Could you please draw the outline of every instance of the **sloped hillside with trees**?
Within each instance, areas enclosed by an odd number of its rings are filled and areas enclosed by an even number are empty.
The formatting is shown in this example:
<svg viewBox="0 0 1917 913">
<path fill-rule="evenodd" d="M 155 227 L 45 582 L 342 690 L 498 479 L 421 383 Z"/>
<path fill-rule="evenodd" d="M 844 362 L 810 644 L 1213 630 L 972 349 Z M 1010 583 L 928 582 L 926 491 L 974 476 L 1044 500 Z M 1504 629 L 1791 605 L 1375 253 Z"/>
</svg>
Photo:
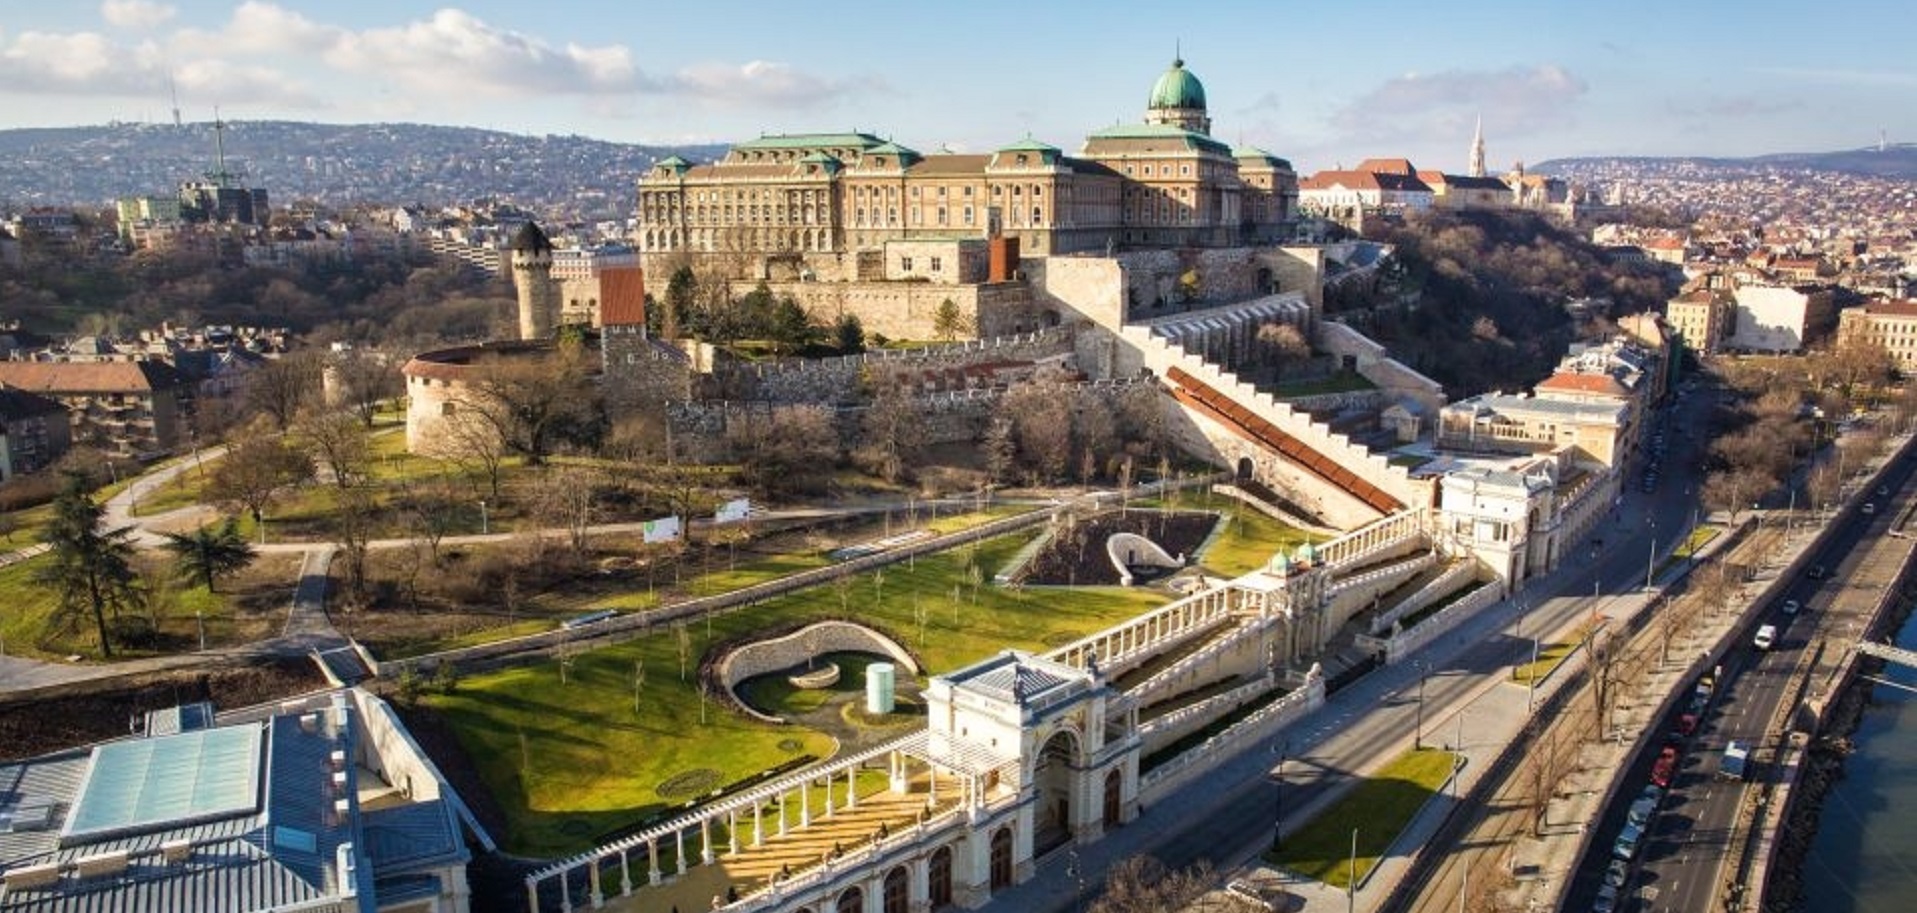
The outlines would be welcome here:
<svg viewBox="0 0 1917 913">
<path fill-rule="evenodd" d="M 1612 261 L 1585 239 L 1535 214 L 1485 211 L 1433 212 L 1413 216 L 1375 231 L 1371 239 L 1394 246 L 1395 258 L 1376 287 L 1329 296 L 1328 308 L 1392 349 L 1394 356 L 1445 385 L 1447 393 L 1456 398 L 1495 389 L 1522 390 L 1548 375 L 1572 339 L 1609 333 L 1611 317 L 1654 309 L 1676 291 L 1676 284 L 1656 265 Z M 1597 306 L 1577 315 L 1566 305 L 1579 299 L 1603 299 Z"/>
</svg>

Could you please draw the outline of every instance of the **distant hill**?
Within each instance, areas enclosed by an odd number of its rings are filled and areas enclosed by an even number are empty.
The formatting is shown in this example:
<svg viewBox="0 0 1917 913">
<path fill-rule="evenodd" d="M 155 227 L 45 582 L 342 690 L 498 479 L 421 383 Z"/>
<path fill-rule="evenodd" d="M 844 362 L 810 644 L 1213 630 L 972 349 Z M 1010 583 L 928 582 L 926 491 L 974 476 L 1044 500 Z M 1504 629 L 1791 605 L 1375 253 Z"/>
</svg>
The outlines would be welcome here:
<svg viewBox="0 0 1917 913">
<path fill-rule="evenodd" d="M 1870 176 L 1910 179 L 1917 179 L 1917 143 L 1897 143 L 1880 150 L 1874 146 L 1830 152 L 1810 153 L 1782 153 L 1740 158 L 1706 157 L 1585 157 L 1554 159 L 1537 164 L 1535 169 L 1548 173 L 1568 173 L 1611 164 L 1645 166 L 1689 164 L 1727 169 L 1755 169 L 1767 167 L 1782 167 Z"/>
<path fill-rule="evenodd" d="M 249 186 L 265 186 L 275 206 L 305 199 L 336 206 L 364 203 L 450 204 L 491 196 L 545 213 L 586 218 L 626 217 L 632 213 L 635 178 L 658 159 L 675 153 L 698 162 L 718 157 L 724 145 L 649 146 L 602 141 L 578 136 L 529 136 L 482 129 L 411 124 L 338 125 L 281 121 L 232 121 L 225 126 L 224 145 L 229 170 L 245 170 Z M 133 194 L 172 195 L 182 183 L 213 169 L 216 135 L 211 123 L 182 124 L 141 124 L 0 130 L 0 207 L 31 205 L 95 205 Z"/>
</svg>

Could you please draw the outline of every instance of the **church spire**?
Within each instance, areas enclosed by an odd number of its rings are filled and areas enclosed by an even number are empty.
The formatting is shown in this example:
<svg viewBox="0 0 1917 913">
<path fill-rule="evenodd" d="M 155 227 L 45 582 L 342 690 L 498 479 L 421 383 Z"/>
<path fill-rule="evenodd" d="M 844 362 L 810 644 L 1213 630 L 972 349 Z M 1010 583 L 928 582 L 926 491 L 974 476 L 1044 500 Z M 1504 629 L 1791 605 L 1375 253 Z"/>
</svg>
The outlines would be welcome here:
<svg viewBox="0 0 1917 913">
<path fill-rule="evenodd" d="M 1485 158 L 1485 148 L 1482 131 L 1482 116 L 1478 115 L 1469 159 L 1468 174 L 1472 177 L 1486 177 Z"/>
</svg>

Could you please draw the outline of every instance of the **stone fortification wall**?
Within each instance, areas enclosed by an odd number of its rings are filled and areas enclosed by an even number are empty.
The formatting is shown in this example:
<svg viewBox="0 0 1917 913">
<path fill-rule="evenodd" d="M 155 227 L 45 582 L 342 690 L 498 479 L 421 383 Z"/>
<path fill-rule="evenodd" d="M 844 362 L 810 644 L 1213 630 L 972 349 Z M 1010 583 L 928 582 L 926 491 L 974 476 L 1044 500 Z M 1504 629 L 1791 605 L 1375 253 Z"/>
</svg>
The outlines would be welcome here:
<svg viewBox="0 0 1917 913">
<path fill-rule="evenodd" d="M 962 376 L 968 371 L 994 365 L 1057 362 L 1072 352 L 1072 329 L 1062 328 L 914 349 L 885 349 L 844 357 L 763 364 L 736 363 L 717 368 L 715 380 L 729 397 L 783 403 L 846 403 L 862 398 L 871 383 L 912 378 L 922 389 L 925 375 L 953 373 Z"/>
<path fill-rule="evenodd" d="M 1388 405 L 1385 392 L 1378 389 L 1368 389 L 1321 394 L 1301 397 L 1293 397 L 1286 400 L 1294 409 L 1321 414 L 1351 411 L 1380 411 Z"/>
<path fill-rule="evenodd" d="M 913 676 L 921 671 L 916 661 L 906 649 L 889 638 L 870 628 L 844 621 L 823 621 L 777 638 L 749 643 L 734 650 L 721 659 L 717 666 L 718 679 L 734 702 L 759 718 L 775 722 L 785 722 L 781 718 L 769 716 L 753 709 L 736 694 L 736 686 L 749 678 L 796 666 L 815 656 L 833 652 L 864 652 L 888 656 Z"/>
<path fill-rule="evenodd" d="M 765 401 L 707 400 L 669 403 L 666 410 L 676 453 L 693 460 L 719 461 L 727 458 L 724 441 L 728 429 L 741 423 L 764 422 L 780 410 L 805 407 L 801 405 Z M 1004 389 L 1000 387 L 979 387 L 929 393 L 913 397 L 922 417 L 926 444 L 973 443 L 983 438 Z M 855 447 L 861 434 L 861 422 L 867 406 L 841 404 L 829 405 L 842 449 Z M 1137 381 L 1127 379 L 1118 381 L 1089 381 L 1078 385 L 1082 389 L 1090 389 L 1115 398 Z"/>
<path fill-rule="evenodd" d="M 944 301 L 952 300 L 964 322 L 976 336 L 987 337 L 1027 332 L 1042 325 L 1033 306 L 1030 288 L 1022 281 L 991 284 L 947 284 L 919 281 L 813 281 L 785 280 L 766 282 L 774 296 L 789 295 L 819 322 L 830 325 L 847 312 L 858 317 L 865 332 L 903 339 L 937 339 L 936 314 Z M 733 293 L 740 296 L 753 290 L 757 281 L 733 282 Z"/>
<path fill-rule="evenodd" d="M 1025 261 L 1021 264 L 1031 281 L 1036 307 L 1058 314 L 1061 320 L 1073 314 L 1108 328 L 1276 294 L 1296 292 L 1309 302 L 1315 314 L 1322 306 L 1318 259 L 1311 249 L 1241 247 L 1237 248 L 1130 251 L 1107 257 L 1055 257 Z"/>
<path fill-rule="evenodd" d="M 1385 347 L 1344 324 L 1333 321 L 1324 321 L 1319 324 L 1314 343 L 1318 349 L 1351 360 L 1359 374 L 1383 389 L 1418 402 L 1434 417 L 1446 403 L 1442 385 L 1390 357 Z"/>
</svg>

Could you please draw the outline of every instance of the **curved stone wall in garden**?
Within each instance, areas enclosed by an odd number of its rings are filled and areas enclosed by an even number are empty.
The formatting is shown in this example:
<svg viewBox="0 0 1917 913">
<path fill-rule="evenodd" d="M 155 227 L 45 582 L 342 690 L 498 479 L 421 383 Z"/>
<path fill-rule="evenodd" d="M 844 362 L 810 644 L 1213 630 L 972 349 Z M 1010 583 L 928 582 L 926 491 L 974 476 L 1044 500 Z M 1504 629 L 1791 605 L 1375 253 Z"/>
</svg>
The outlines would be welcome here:
<svg viewBox="0 0 1917 913">
<path fill-rule="evenodd" d="M 864 652 L 884 655 L 915 676 L 921 671 L 916 662 L 904 647 L 877 631 L 854 623 L 834 620 L 819 622 L 773 639 L 756 641 L 737 647 L 721 659 L 717 665 L 718 679 L 731 699 L 750 714 L 766 721 L 784 723 L 785 719 L 756 711 L 736 693 L 738 684 L 750 678 L 798 665 L 811 657 L 833 652 Z"/>
</svg>

